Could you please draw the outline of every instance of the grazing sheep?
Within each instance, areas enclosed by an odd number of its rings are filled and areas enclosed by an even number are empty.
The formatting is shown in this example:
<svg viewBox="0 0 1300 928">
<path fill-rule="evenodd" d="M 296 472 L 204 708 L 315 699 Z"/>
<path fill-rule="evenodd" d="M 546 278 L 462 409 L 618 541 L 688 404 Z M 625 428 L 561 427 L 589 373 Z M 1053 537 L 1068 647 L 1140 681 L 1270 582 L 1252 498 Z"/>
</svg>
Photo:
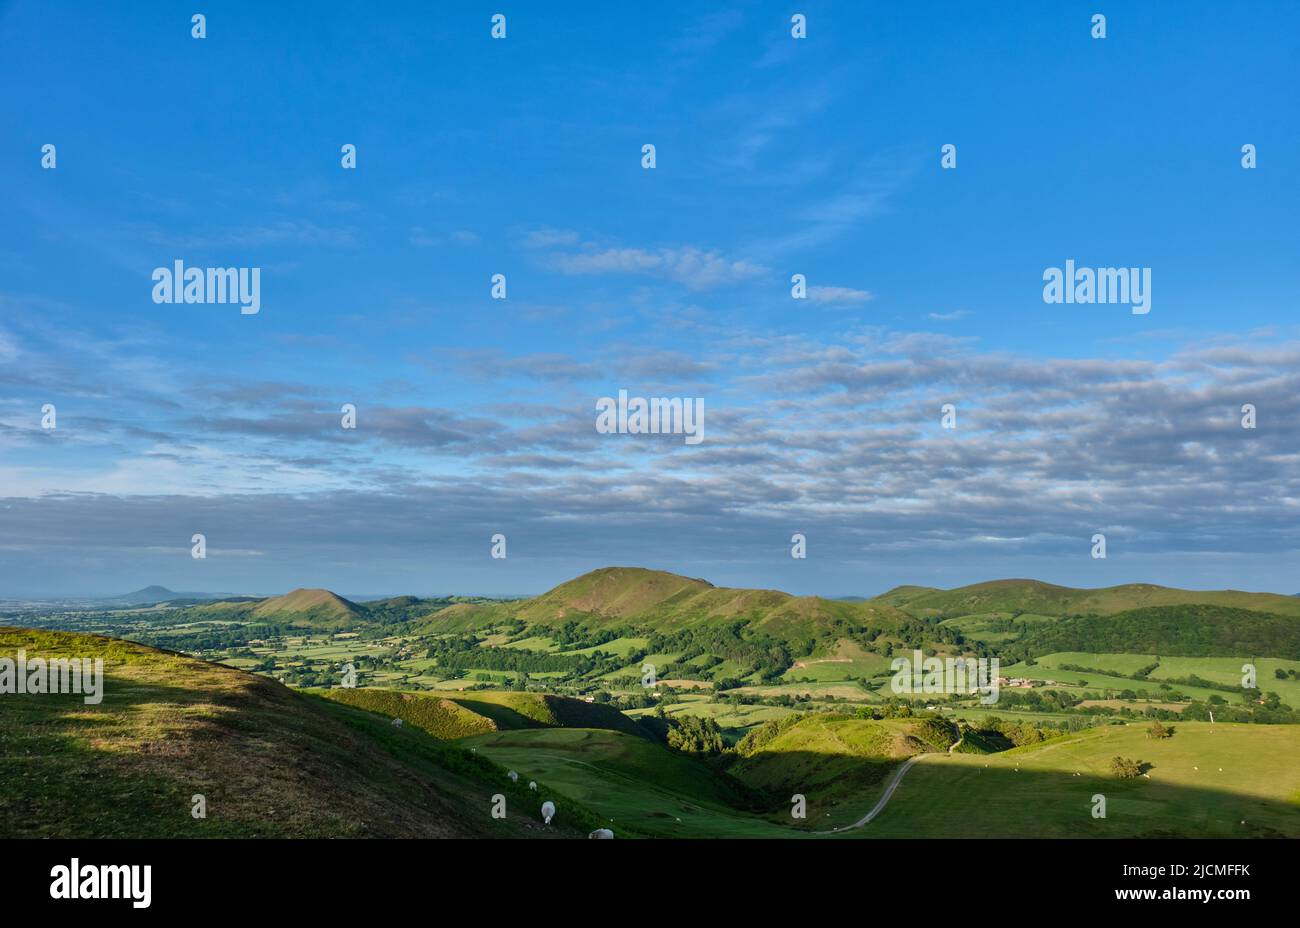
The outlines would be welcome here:
<svg viewBox="0 0 1300 928">
<path fill-rule="evenodd" d="M 549 824 L 556 812 L 556 808 L 553 802 L 547 801 L 541 806 L 541 813 L 546 824 Z"/>
<path fill-rule="evenodd" d="M 593 831 L 588 835 L 588 839 L 614 839 L 614 833 L 612 830 L 605 828 L 601 828 Z"/>
<path fill-rule="evenodd" d="M 506 774 L 513 782 L 517 782 L 518 778 L 517 772 L 511 770 Z"/>
</svg>

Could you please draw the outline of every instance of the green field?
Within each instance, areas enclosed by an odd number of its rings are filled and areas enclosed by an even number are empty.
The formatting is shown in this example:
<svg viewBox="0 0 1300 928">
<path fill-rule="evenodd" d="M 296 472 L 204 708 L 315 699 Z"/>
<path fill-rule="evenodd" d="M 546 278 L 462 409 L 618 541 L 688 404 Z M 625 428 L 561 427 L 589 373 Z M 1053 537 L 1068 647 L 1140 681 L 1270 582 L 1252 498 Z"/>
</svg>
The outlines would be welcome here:
<svg viewBox="0 0 1300 928">
<path fill-rule="evenodd" d="M 1010 677 L 1022 677 L 1033 680 L 1050 680 L 1057 684 L 1069 684 L 1071 689 L 1078 692 L 1117 693 L 1128 689 L 1138 694 L 1146 693 L 1151 699 L 1163 699 L 1169 691 L 1161 688 L 1162 681 L 1158 679 L 1139 680 L 1118 676 L 1111 676 L 1089 672 L 1062 670 L 1039 660 L 1035 665 L 1013 664 L 1002 668 L 1002 673 Z M 1214 695 L 1238 704 L 1242 701 L 1239 696 L 1206 687 L 1168 684 L 1176 691 L 1204 702 Z M 1079 657 L 1100 655 L 1074 655 Z M 1048 685 L 1048 689 L 1061 688 Z"/>
<path fill-rule="evenodd" d="M 692 715 L 715 720 L 728 736 L 734 740 L 752 726 L 794 714 L 795 710 L 778 706 L 750 705 L 736 705 L 714 702 L 706 696 L 683 696 L 679 702 L 664 707 L 667 715 Z M 627 716 L 637 718 L 653 714 L 655 709 L 634 709 L 626 711 Z"/>
<path fill-rule="evenodd" d="M 1144 725 L 1115 726 L 1062 737 L 1050 742 L 990 756 L 956 755 L 927 758 L 909 771 L 884 813 L 856 835 L 888 837 L 1059 837 L 1206 836 L 1223 837 L 1300 836 L 1300 727 L 1233 724 L 1174 723 L 1174 737 L 1161 741 L 1147 739 Z M 1109 774 L 1109 760 L 1117 754 L 1151 764 L 1148 776 L 1122 781 Z M 1092 795 L 1106 796 L 1107 818 L 1092 818 Z"/>
<path fill-rule="evenodd" d="M 888 672 L 891 660 L 875 652 L 868 651 L 855 642 L 841 639 L 834 646 L 795 660 L 794 664 L 782 675 L 785 681 L 837 682 L 866 678 Z"/>
<path fill-rule="evenodd" d="M 630 654 L 643 649 L 647 646 L 649 639 L 642 637 L 619 637 L 599 645 L 573 650 L 567 650 L 559 652 L 568 655 L 583 655 L 592 654 L 598 651 L 621 657 L 626 657 Z"/>
<path fill-rule="evenodd" d="M 997 623 L 1011 621 L 1032 626 L 1056 621 L 1056 617 L 1029 613 L 1016 614 L 1011 612 L 991 612 L 967 615 L 944 620 L 942 625 L 958 629 L 968 638 L 990 644 L 999 644 L 1014 640 L 1018 633 L 1013 631 L 997 630 Z"/>
<path fill-rule="evenodd" d="M 1059 652 L 1035 658 L 1035 665 L 1013 664 L 1003 668 L 1003 673 L 1012 676 L 1025 676 L 1031 679 L 1054 679 L 1061 682 L 1076 682 L 1080 679 L 1088 680 L 1088 688 L 1146 689 L 1155 697 L 1166 691 L 1159 690 L 1160 683 L 1194 676 L 1210 682 L 1232 687 L 1240 687 L 1243 675 L 1242 666 L 1249 662 L 1256 666 L 1257 686 L 1260 692 L 1277 692 L 1284 703 L 1300 709 L 1300 681 L 1294 678 L 1278 679 L 1275 673 L 1278 669 L 1300 671 L 1300 661 L 1265 658 L 1230 657 L 1167 657 L 1151 655 L 1075 652 Z M 1159 666 L 1144 680 L 1059 670 L 1060 665 L 1068 664 L 1124 674 L 1133 673 L 1158 662 Z M 1232 702 L 1239 702 L 1239 697 L 1219 690 L 1181 684 L 1172 684 L 1177 690 L 1202 700 L 1216 693 Z"/>
<path fill-rule="evenodd" d="M 548 636 L 531 636 L 508 642 L 502 642 L 497 646 L 523 650 L 551 652 L 558 649 L 552 638 Z"/>
<path fill-rule="evenodd" d="M 573 729 L 498 732 L 461 741 L 495 761 L 518 771 L 521 779 L 543 779 L 600 814 L 617 836 L 621 828 L 631 828 L 655 837 L 789 837 L 794 830 L 732 807 L 739 795 L 702 764 L 647 740 L 616 732 Z"/>
<path fill-rule="evenodd" d="M 1256 685 L 1261 692 L 1277 692 L 1284 703 L 1300 710 L 1300 680 L 1289 678 L 1285 680 L 1277 679 L 1275 673 L 1277 669 L 1300 671 L 1300 661 L 1267 658 L 1197 657 L 1168 657 L 1160 659 L 1160 667 L 1151 673 L 1151 679 L 1185 678 L 1193 675 L 1220 684 L 1231 686 L 1240 686 L 1242 681 L 1242 666 L 1248 662 L 1255 663 L 1257 676 Z"/>
</svg>

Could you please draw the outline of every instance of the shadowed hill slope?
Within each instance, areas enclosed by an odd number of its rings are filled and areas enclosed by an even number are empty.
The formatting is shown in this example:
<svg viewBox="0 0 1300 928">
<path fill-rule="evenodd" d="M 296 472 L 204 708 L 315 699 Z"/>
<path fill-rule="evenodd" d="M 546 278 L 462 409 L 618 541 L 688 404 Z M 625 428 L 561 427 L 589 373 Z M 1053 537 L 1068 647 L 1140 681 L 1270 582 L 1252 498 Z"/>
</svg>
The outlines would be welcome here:
<svg viewBox="0 0 1300 928">
<path fill-rule="evenodd" d="M 639 724 L 612 707 L 558 695 L 524 692 L 475 691 L 467 694 L 444 697 L 369 687 L 359 688 L 334 688 L 314 692 L 328 699 L 380 713 L 416 726 L 443 740 L 452 740 L 499 730 L 556 727 L 606 729 L 644 737 L 649 737 Z"/>
</svg>

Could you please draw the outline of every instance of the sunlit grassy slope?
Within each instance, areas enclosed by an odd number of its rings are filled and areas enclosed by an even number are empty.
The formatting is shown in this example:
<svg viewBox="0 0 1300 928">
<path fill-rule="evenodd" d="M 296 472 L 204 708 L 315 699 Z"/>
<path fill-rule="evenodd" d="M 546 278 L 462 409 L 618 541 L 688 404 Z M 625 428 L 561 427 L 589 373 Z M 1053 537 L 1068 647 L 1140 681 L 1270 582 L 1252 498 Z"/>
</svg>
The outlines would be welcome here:
<svg viewBox="0 0 1300 928">
<path fill-rule="evenodd" d="M 995 755 L 946 755 L 927 758 L 909 771 L 884 813 L 859 833 L 864 836 L 975 837 L 1300 836 L 1300 727 L 1176 722 L 1174 736 L 1163 741 L 1147 738 L 1147 725 L 1110 726 Z M 1110 761 L 1118 755 L 1148 764 L 1147 776 L 1128 780 L 1117 779 L 1110 773 Z M 1106 797 L 1106 818 L 1094 818 L 1092 811 L 1097 794 Z"/>
<path fill-rule="evenodd" d="M 290 690 L 264 677 L 117 640 L 82 634 L 0 628 L 0 656 L 12 657 L 22 648 L 30 658 L 55 656 L 103 658 L 107 677 L 102 704 L 86 705 L 80 695 L 0 695 L 0 834 L 38 837 L 363 836 L 508 836 L 586 833 L 593 821 L 584 811 L 569 802 L 551 829 L 540 828 L 538 797 L 505 778 L 503 769 L 461 748 L 440 743 L 414 727 L 394 728 L 385 718 Z M 491 796 L 507 795 L 507 819 L 491 818 Z M 191 815 L 196 794 L 206 798 L 206 819 Z"/>
</svg>

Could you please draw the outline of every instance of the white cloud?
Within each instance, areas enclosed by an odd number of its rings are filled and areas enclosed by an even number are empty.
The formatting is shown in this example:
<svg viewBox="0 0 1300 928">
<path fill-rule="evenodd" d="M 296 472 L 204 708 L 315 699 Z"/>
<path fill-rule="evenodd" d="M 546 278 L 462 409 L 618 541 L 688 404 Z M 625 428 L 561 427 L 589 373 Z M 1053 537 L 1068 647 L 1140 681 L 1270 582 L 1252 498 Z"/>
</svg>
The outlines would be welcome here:
<svg viewBox="0 0 1300 928">
<path fill-rule="evenodd" d="M 874 299 L 874 294 L 867 290 L 835 286 L 813 286 L 808 289 L 808 299 L 812 302 L 822 304 L 847 305 L 859 305 Z"/>
<path fill-rule="evenodd" d="M 451 243 L 465 245 L 477 244 L 480 238 L 474 233 L 467 230 L 458 230 L 446 235 L 434 233 L 422 226 L 412 226 L 407 240 L 413 245 L 421 247 L 434 247 Z"/>
<path fill-rule="evenodd" d="M 531 231 L 526 237 L 524 243 L 526 247 L 535 248 L 546 248 L 577 245 L 580 240 L 579 234 L 571 230 L 543 228 Z"/>
<path fill-rule="evenodd" d="M 4 332 L 0 330 L 0 363 L 7 363 L 16 360 L 19 354 L 19 350 L 16 341 Z"/>
<path fill-rule="evenodd" d="M 661 277 L 680 283 L 691 289 L 701 290 L 754 278 L 767 270 L 762 266 L 745 260 L 728 258 L 716 251 L 684 246 L 653 251 L 636 248 L 615 248 L 552 255 L 552 264 L 566 274 L 579 275 L 627 274 Z"/>
</svg>

